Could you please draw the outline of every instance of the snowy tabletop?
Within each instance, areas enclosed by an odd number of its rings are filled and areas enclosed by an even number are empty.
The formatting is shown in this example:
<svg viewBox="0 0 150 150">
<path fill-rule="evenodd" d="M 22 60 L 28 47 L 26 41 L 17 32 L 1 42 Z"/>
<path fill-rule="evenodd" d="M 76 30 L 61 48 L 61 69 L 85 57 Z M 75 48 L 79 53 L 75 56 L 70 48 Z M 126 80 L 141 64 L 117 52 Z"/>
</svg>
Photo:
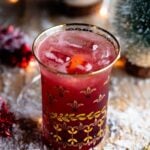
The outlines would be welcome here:
<svg viewBox="0 0 150 150">
<path fill-rule="evenodd" d="M 108 109 L 108 115 L 107 119 L 108 131 L 106 139 L 105 138 L 103 149 L 106 150 L 127 150 L 125 149 L 134 150 L 149 150 L 150 146 L 150 108 L 150 79 L 140 79 L 127 75 L 124 70 L 114 68 L 110 84 L 110 89 Z M 42 145 L 40 133 L 41 104 L 40 89 L 41 89 L 40 82 L 40 77 L 38 74 L 38 70 L 35 66 L 34 72 L 32 69 L 32 73 L 27 70 L 13 69 L 3 67 L 1 68 L 0 83 L 0 95 L 7 100 L 10 105 L 11 111 L 16 115 L 17 119 L 17 123 L 13 127 L 13 134 L 12 138 L 0 138 L 0 149 L 7 150 L 37 150 L 48 149 Z M 98 150 L 101 148 L 97 147 Z"/>
</svg>

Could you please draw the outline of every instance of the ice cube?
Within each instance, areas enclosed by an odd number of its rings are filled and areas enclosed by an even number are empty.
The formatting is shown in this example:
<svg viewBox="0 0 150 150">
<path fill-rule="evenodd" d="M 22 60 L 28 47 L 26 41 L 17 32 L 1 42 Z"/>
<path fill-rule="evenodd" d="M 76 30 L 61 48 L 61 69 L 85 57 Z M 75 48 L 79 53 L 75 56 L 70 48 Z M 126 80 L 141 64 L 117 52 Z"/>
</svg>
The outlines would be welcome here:
<svg viewBox="0 0 150 150">
<path fill-rule="evenodd" d="M 89 48 L 91 49 L 93 45 L 93 42 L 91 41 L 92 40 L 86 37 L 81 36 L 83 35 L 79 35 L 73 32 L 72 32 L 71 36 L 69 33 L 69 36 L 67 35 L 68 33 L 67 33 L 60 37 L 62 38 L 59 38 L 59 44 L 64 44 L 69 46 L 70 47 L 78 48 L 80 49 L 85 48 Z"/>
<path fill-rule="evenodd" d="M 46 53 L 45 51 L 45 56 L 50 60 L 60 64 L 63 64 L 69 61 L 70 59 L 70 57 L 57 51 L 47 51 Z"/>
<path fill-rule="evenodd" d="M 85 66 L 86 72 L 88 72 L 92 70 L 92 65 L 89 63 L 88 62 Z"/>
<path fill-rule="evenodd" d="M 97 50 L 98 46 L 99 45 L 95 44 L 92 46 L 92 50 L 94 51 Z"/>
<path fill-rule="evenodd" d="M 66 44 L 69 46 L 77 48 L 82 48 L 82 45 L 71 43 L 67 41 L 66 40 Z"/>
<path fill-rule="evenodd" d="M 80 40 L 73 37 L 65 37 L 64 43 L 69 46 L 72 47 L 78 48 L 82 48 L 83 46 L 82 40 L 81 42 Z"/>
<path fill-rule="evenodd" d="M 108 58 L 104 58 L 98 61 L 98 65 L 101 67 L 104 67 L 110 64 L 110 60 Z"/>
<path fill-rule="evenodd" d="M 84 62 L 84 63 L 76 66 L 76 68 L 74 68 L 74 73 L 78 73 L 81 74 L 90 72 L 92 69 L 92 65 L 90 63 L 86 62 Z"/>
</svg>

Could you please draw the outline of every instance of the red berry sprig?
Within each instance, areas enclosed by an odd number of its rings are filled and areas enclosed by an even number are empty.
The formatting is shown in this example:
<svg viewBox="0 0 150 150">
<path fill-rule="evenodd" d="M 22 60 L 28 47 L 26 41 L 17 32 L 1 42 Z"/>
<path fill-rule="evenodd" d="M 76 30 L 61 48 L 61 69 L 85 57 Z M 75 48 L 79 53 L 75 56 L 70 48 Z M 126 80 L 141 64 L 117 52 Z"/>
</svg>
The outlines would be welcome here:
<svg viewBox="0 0 150 150">
<path fill-rule="evenodd" d="M 12 127 L 15 122 L 15 117 L 13 113 L 9 112 L 8 107 L 6 104 L 6 103 L 0 96 L 0 137 L 11 137 L 12 135 Z"/>
<path fill-rule="evenodd" d="M 20 29 L 15 29 L 14 26 L 11 25 L 7 27 L 0 27 L 0 62 L 5 65 L 7 65 L 13 67 L 17 66 L 23 68 L 27 67 L 27 66 L 29 62 L 32 58 L 32 54 L 31 49 L 27 43 L 25 42 L 25 38 L 24 33 L 19 30 Z"/>
</svg>

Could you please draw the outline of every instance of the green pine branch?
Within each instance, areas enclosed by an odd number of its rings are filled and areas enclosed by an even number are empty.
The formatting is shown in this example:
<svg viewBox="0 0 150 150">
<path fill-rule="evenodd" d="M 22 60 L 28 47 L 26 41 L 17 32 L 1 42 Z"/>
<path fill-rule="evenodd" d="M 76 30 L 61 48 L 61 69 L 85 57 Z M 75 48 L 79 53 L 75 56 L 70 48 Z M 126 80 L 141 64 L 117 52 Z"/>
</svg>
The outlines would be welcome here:
<svg viewBox="0 0 150 150">
<path fill-rule="evenodd" d="M 150 0 L 120 0 L 117 5 L 115 15 L 116 13 L 115 19 L 115 23 L 114 21 L 115 28 L 119 36 L 122 37 L 129 46 L 137 45 L 141 46 L 148 47 L 150 46 Z"/>
</svg>

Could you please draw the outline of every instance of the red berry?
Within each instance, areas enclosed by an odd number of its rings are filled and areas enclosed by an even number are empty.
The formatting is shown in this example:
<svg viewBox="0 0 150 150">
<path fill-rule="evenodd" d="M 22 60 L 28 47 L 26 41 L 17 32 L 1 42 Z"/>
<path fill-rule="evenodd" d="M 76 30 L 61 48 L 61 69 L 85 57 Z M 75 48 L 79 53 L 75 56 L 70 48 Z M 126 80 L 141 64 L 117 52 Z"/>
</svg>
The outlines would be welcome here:
<svg viewBox="0 0 150 150">
<path fill-rule="evenodd" d="M 23 52 L 27 52 L 31 51 L 31 47 L 30 49 L 29 45 L 25 44 L 23 44 L 22 47 L 21 47 Z"/>
<path fill-rule="evenodd" d="M 14 67 L 17 66 L 21 67 L 24 66 L 28 66 L 26 65 L 19 65 L 22 64 L 28 64 L 32 56 L 31 48 L 26 44 L 25 40 L 24 33 L 19 31 L 19 30 L 15 28 L 11 25 L 7 27 L 0 27 L 0 62 L 3 64 Z"/>
</svg>

